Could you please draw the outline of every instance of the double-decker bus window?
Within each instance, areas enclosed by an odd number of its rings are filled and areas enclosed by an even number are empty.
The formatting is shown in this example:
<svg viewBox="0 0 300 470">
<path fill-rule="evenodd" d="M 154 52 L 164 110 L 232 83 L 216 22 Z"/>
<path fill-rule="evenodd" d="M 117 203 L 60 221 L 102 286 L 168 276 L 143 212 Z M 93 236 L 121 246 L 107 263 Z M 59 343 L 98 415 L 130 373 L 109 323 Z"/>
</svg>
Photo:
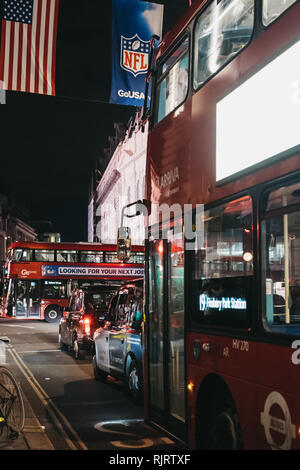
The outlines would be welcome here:
<svg viewBox="0 0 300 470">
<path fill-rule="evenodd" d="M 14 249 L 12 252 L 12 260 L 15 261 L 21 261 L 22 259 L 22 251 L 24 251 L 20 248 L 21 249 Z"/>
<path fill-rule="evenodd" d="M 298 0 L 263 0 L 263 23 L 266 27 L 267 26 L 277 19 L 281 14 L 297 1 Z"/>
<path fill-rule="evenodd" d="M 107 263 L 119 263 L 120 261 L 117 256 L 117 252 L 105 252 L 104 255 L 104 262 Z"/>
<path fill-rule="evenodd" d="M 247 45 L 251 38 L 254 25 L 254 0 L 242 0 L 237 2 L 236 0 L 214 0 L 205 10 L 200 16 L 196 24 L 194 40 L 194 88 L 197 89 L 213 75 L 226 63 L 230 60 L 243 48 Z"/>
<path fill-rule="evenodd" d="M 156 96 L 156 101 L 155 122 L 158 123 L 167 115 L 185 101 L 188 92 L 189 74 L 189 39 L 187 36 L 180 45 L 159 68 L 159 75 Z"/>
<path fill-rule="evenodd" d="M 53 281 L 49 280 L 50 281 L 46 280 L 42 282 L 42 292 L 41 297 L 47 299 L 63 299 L 67 297 L 67 281 L 63 280 L 57 280 Z"/>
<path fill-rule="evenodd" d="M 21 261 L 28 261 L 26 262 L 32 261 L 33 258 L 32 253 L 33 255 L 33 250 L 31 249 L 23 249 L 22 254 Z"/>
<path fill-rule="evenodd" d="M 142 253 L 136 252 L 138 253 L 131 253 L 131 255 L 128 261 L 128 263 L 136 264 L 140 264 L 144 263 L 144 254 Z"/>
<path fill-rule="evenodd" d="M 246 196 L 205 211 L 204 216 L 204 237 L 202 246 L 197 246 L 193 259 L 193 277 L 195 285 L 193 289 L 194 301 L 193 321 L 196 323 L 245 328 L 249 326 L 250 300 L 249 292 L 251 288 L 251 281 L 253 274 L 253 236 L 252 203 L 250 196 Z"/>
<path fill-rule="evenodd" d="M 10 251 L 10 256 L 12 258 L 8 260 L 10 261 L 25 261 L 27 262 L 32 261 L 33 257 L 33 251 L 32 249 L 22 248 L 18 248 Z"/>
<path fill-rule="evenodd" d="M 262 222 L 263 254 L 263 275 L 264 283 L 263 290 L 265 294 L 264 311 L 264 322 L 267 329 L 271 331 L 276 331 L 296 334 L 300 332 L 300 183 L 284 186 L 269 193 L 265 202 L 265 214 Z"/>
<path fill-rule="evenodd" d="M 80 254 L 80 258 L 81 262 L 94 263 L 102 263 L 103 261 L 103 253 L 102 251 L 96 252 L 98 251 L 81 251 Z"/>
<path fill-rule="evenodd" d="M 36 249 L 35 252 L 35 261 L 46 262 L 54 262 L 55 258 L 55 251 L 53 250 L 42 250 Z"/>
<path fill-rule="evenodd" d="M 78 260 L 78 256 L 77 251 L 65 250 L 57 250 L 57 262 L 77 262 Z"/>
</svg>

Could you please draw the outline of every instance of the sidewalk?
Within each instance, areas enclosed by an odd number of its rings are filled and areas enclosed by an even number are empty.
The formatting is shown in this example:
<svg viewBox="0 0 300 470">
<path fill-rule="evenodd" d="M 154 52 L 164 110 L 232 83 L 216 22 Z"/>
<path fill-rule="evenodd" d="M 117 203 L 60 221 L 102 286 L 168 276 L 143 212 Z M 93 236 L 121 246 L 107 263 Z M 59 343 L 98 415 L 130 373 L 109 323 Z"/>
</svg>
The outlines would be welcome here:
<svg viewBox="0 0 300 470">
<path fill-rule="evenodd" d="M 41 425 L 34 413 L 30 404 L 23 392 L 24 405 L 25 409 L 25 425 L 23 430 L 18 439 L 14 440 L 7 440 L 3 442 L 0 442 L 0 450 L 55 450 L 46 433 L 44 429 Z"/>
</svg>

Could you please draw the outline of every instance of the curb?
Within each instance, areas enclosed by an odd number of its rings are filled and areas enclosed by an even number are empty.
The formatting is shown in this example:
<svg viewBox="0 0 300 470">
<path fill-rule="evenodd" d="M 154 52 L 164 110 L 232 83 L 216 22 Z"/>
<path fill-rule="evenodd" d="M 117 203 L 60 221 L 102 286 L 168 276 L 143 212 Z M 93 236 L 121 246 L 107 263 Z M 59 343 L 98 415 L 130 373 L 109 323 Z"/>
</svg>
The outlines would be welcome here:
<svg viewBox="0 0 300 470">
<path fill-rule="evenodd" d="M 38 419 L 35 415 L 31 406 L 23 392 L 25 415 L 25 425 L 22 434 L 27 445 L 29 450 L 55 450 L 52 444 L 45 431 L 45 428 L 40 423 Z"/>
</svg>

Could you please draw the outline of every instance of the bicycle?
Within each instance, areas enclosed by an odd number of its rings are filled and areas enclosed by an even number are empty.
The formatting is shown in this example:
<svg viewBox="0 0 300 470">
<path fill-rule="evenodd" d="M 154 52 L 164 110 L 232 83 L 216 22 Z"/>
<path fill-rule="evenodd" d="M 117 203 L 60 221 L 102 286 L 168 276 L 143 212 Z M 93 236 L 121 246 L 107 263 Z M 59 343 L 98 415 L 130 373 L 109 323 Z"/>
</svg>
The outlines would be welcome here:
<svg viewBox="0 0 300 470">
<path fill-rule="evenodd" d="M 3 434 L 6 427 L 8 439 L 12 440 L 17 439 L 24 426 L 25 420 L 24 402 L 23 401 L 21 389 L 12 371 L 5 365 L 0 365 L 0 438 Z"/>
</svg>

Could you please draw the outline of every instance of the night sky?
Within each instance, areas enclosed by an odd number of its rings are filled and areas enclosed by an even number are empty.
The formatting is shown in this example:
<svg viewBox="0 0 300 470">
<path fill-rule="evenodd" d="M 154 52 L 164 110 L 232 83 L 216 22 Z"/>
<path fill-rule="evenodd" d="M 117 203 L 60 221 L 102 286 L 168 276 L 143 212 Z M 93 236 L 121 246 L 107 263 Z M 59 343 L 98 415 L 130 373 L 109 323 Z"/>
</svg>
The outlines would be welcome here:
<svg viewBox="0 0 300 470">
<path fill-rule="evenodd" d="M 111 0 L 60 0 L 57 46 L 56 71 L 56 97 L 11 92 L 7 92 L 7 104 L 1 107 L 1 147 L 0 192 L 10 192 L 30 210 L 31 220 L 52 220 L 53 229 L 61 233 L 63 241 L 83 241 L 87 239 L 87 215 L 88 195 L 90 175 L 95 166 L 97 159 L 103 155 L 103 149 L 108 146 L 107 136 L 114 135 L 113 122 L 127 123 L 135 108 L 108 104 L 111 76 Z"/>
</svg>

